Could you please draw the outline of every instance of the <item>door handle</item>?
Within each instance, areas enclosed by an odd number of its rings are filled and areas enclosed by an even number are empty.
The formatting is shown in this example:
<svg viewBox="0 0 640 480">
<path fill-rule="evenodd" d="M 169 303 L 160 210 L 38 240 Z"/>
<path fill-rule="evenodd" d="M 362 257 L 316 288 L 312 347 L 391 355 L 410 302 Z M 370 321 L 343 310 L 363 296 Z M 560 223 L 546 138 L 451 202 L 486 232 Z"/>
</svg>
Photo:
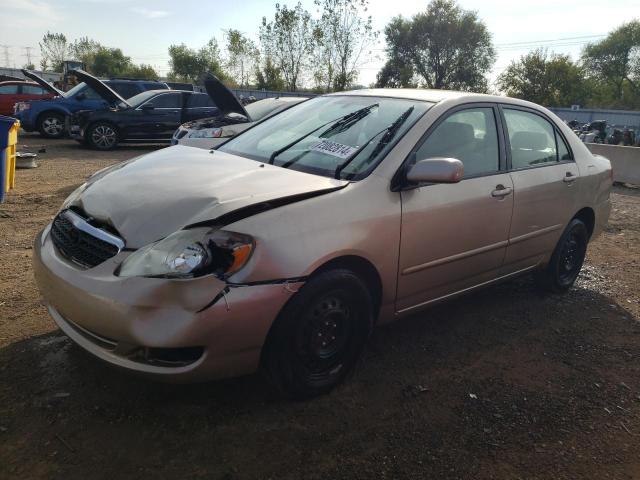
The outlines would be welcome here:
<svg viewBox="0 0 640 480">
<path fill-rule="evenodd" d="M 573 174 L 570 172 L 566 172 L 566 174 L 563 180 L 566 183 L 570 183 L 576 180 L 577 176 Z"/>
<path fill-rule="evenodd" d="M 505 187 L 504 185 L 500 184 L 495 187 L 495 189 L 490 194 L 494 197 L 504 197 L 511 194 L 513 190 L 512 189 L 511 187 Z"/>
</svg>

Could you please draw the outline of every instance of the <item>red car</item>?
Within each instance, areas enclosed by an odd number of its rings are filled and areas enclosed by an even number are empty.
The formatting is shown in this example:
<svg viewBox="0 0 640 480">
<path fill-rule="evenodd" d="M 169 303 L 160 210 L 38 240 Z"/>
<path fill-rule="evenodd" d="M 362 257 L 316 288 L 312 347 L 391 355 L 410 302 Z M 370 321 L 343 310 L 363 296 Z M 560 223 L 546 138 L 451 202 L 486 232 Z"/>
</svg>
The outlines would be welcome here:
<svg viewBox="0 0 640 480">
<path fill-rule="evenodd" d="M 13 80 L 0 82 L 0 115 L 10 116 L 14 116 L 14 105 L 18 102 L 30 100 L 47 99 L 55 97 L 52 93 L 44 89 L 34 82 Z"/>
</svg>

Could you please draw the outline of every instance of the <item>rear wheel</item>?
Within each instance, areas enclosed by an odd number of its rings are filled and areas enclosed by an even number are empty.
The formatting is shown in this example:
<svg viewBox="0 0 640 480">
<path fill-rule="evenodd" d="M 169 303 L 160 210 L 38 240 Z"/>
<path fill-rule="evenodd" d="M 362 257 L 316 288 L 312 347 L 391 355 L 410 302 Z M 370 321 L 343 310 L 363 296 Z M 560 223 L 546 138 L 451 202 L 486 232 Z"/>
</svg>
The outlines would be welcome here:
<svg viewBox="0 0 640 480">
<path fill-rule="evenodd" d="M 536 280 L 539 286 L 545 290 L 557 293 L 565 292 L 574 284 L 579 274 L 583 264 L 586 253 L 589 237 L 588 231 L 586 226 L 580 219 L 573 219 L 567 227 L 557 244 L 548 265 L 536 274 Z"/>
<path fill-rule="evenodd" d="M 114 126 L 108 123 L 96 123 L 89 128 L 86 137 L 87 143 L 92 147 L 99 150 L 112 150 L 118 145 L 118 137 L 116 129 Z"/>
<path fill-rule="evenodd" d="M 287 304 L 274 324 L 265 348 L 263 365 L 269 378 L 281 393 L 296 399 L 310 398 L 328 392 L 342 381 L 355 364 L 364 346 L 372 325 L 373 313 L 371 296 L 364 282 L 350 270 L 337 269 L 321 273 L 311 279 Z"/>
<path fill-rule="evenodd" d="M 50 138 L 61 138 L 64 134 L 65 127 L 64 123 L 65 123 L 64 115 L 54 112 L 46 112 L 39 117 L 37 126 L 40 133 L 43 137 Z"/>
</svg>

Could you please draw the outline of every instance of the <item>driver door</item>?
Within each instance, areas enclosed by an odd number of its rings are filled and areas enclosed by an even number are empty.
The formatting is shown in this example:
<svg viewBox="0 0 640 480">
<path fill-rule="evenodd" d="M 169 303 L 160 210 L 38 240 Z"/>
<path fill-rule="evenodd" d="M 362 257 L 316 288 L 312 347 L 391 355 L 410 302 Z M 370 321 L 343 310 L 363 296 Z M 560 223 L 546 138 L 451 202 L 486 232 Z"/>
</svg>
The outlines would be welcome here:
<svg viewBox="0 0 640 480">
<path fill-rule="evenodd" d="M 181 92 L 169 92 L 156 95 L 140 106 L 135 111 L 135 115 L 129 128 L 130 138 L 153 139 L 170 139 L 173 134 L 181 122 L 182 102 L 183 100 Z"/>
<path fill-rule="evenodd" d="M 414 151 L 416 160 L 440 157 L 456 158 L 464 164 L 464 178 L 457 184 L 427 184 L 402 191 L 402 221 L 396 310 L 401 313 L 495 278 L 503 264 L 507 245 L 514 199 L 512 181 L 505 169 L 505 153 L 497 107 L 491 104 L 471 104 L 446 113 L 418 144 Z"/>
</svg>

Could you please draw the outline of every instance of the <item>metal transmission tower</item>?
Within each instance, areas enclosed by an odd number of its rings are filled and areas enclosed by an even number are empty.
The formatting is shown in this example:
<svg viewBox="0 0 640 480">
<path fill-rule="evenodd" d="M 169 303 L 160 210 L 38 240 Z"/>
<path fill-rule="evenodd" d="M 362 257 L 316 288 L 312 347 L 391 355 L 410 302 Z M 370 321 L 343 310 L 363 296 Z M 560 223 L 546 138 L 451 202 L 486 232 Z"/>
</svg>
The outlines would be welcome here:
<svg viewBox="0 0 640 480">
<path fill-rule="evenodd" d="M 27 65 L 31 65 L 32 63 L 32 56 L 31 51 L 33 48 L 34 47 L 25 46 L 23 48 L 25 52 L 22 56 L 26 57 L 27 61 Z"/>
<path fill-rule="evenodd" d="M 3 54 L 4 66 L 6 67 L 10 67 L 9 52 L 9 45 L 0 45 L 0 49 L 1 47 L 3 50 Z"/>
</svg>

